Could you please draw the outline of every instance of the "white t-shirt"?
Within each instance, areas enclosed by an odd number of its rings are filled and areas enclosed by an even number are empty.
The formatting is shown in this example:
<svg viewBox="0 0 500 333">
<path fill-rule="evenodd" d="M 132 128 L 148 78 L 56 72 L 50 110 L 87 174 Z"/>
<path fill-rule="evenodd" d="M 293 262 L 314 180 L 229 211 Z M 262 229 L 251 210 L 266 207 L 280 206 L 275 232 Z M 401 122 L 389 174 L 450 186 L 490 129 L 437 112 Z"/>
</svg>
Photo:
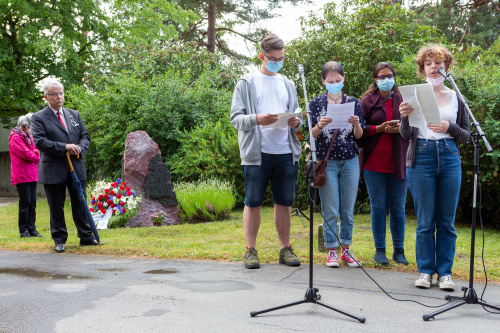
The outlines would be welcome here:
<svg viewBox="0 0 500 333">
<path fill-rule="evenodd" d="M 458 99 L 455 91 L 450 91 L 450 99 L 447 104 L 447 105 L 439 109 L 442 120 L 446 120 L 450 123 L 456 123 L 457 116 L 458 110 Z M 451 138 L 451 135 L 448 133 L 438 133 L 431 130 L 427 127 L 423 129 L 419 128 L 418 138 L 425 139 L 433 140 L 437 140 L 445 138 Z"/>
<path fill-rule="evenodd" d="M 258 71 L 254 73 L 253 79 L 255 80 L 257 95 L 257 110 L 258 114 L 263 114 L 267 113 L 271 114 L 284 113 L 288 112 L 289 98 L 283 77 L 281 75 L 267 76 Z M 274 128 L 264 129 L 260 126 L 262 135 L 261 148 L 261 152 L 269 154 L 287 154 L 291 152 L 288 136 L 289 128 Z"/>
</svg>

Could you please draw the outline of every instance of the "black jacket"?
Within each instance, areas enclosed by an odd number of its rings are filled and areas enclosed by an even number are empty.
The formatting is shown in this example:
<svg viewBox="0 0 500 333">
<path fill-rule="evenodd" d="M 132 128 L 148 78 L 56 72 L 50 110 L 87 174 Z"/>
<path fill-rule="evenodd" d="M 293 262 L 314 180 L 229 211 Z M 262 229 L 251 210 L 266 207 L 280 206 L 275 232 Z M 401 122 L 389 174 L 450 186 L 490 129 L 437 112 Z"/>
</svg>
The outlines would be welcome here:
<svg viewBox="0 0 500 333">
<path fill-rule="evenodd" d="M 90 137 L 79 113 L 74 110 L 63 108 L 63 113 L 68 129 L 68 133 L 64 128 L 59 120 L 49 106 L 32 115 L 32 123 L 31 130 L 36 147 L 40 150 L 41 154 L 39 169 L 39 182 L 45 184 L 54 184 L 66 182 L 69 172 L 69 166 L 66 157 L 66 152 L 65 148 L 67 143 L 77 144 L 81 149 L 81 155 L 78 160 L 73 154 L 71 157 L 72 163 L 79 180 L 86 181 L 86 174 L 84 160 L 83 158 L 89 147 L 90 141 Z"/>
</svg>

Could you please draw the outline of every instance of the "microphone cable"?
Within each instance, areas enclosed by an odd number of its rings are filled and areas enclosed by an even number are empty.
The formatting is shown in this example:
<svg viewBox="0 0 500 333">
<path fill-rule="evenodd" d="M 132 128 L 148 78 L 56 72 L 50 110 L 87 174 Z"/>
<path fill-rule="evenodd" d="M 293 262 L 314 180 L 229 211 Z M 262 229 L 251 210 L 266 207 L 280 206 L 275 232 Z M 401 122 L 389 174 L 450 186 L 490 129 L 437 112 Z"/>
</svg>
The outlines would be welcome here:
<svg viewBox="0 0 500 333">
<path fill-rule="evenodd" d="M 481 181 L 478 182 L 479 202 L 479 219 L 481 227 L 482 235 L 482 255 L 481 255 L 484 274 L 485 276 L 485 283 L 480 299 L 482 302 L 487 303 L 483 298 L 484 295 L 488 284 L 487 270 L 485 264 L 484 258 L 485 242 L 484 226 L 483 225 L 481 212 L 482 206 L 482 200 Z M 500 312 L 493 311 L 489 310 L 483 305 L 481 305 L 485 311 L 489 312 L 490 313 L 500 315 Z"/>
<path fill-rule="evenodd" d="M 442 305 L 438 305 L 434 306 L 425 304 L 418 301 L 413 300 L 409 299 L 399 299 L 394 297 L 387 292 L 363 267 L 354 257 L 352 257 L 366 275 L 377 285 L 379 289 L 392 299 L 396 301 L 405 302 L 412 302 L 430 308 L 439 308 L 458 301 L 462 301 L 461 299 L 448 301 Z M 309 199 L 316 209 L 320 214 L 324 222 L 325 220 L 323 216 L 322 212 L 316 204 L 311 196 L 310 190 L 308 194 Z M 328 223 L 325 223 L 330 229 L 332 231 L 343 250 L 346 250 L 341 243 L 336 232 L 332 228 Z M 312 221 L 309 222 L 312 223 Z"/>
</svg>

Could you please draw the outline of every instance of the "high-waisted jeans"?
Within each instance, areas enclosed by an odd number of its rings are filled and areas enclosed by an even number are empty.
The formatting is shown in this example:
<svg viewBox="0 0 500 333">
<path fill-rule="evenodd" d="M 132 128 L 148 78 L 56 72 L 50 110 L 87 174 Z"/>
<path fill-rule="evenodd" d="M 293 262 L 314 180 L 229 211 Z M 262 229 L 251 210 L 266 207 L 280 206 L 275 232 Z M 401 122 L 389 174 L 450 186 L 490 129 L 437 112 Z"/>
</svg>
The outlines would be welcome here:
<svg viewBox="0 0 500 333">
<path fill-rule="evenodd" d="M 336 248 L 339 244 L 334 232 L 337 233 L 337 219 L 340 217 L 339 235 L 340 241 L 343 245 L 348 245 L 352 244 L 353 227 L 353 216 L 354 206 L 357 195 L 359 179 L 359 170 L 358 157 L 347 160 L 328 160 L 326 170 L 326 180 L 325 185 L 319 188 L 323 218 L 323 226 L 324 244 L 325 248 Z"/>
<path fill-rule="evenodd" d="M 417 217 L 416 244 L 416 259 L 419 273 L 432 274 L 436 273 L 440 276 L 447 275 L 452 275 L 452 268 L 454 260 L 457 236 L 454 228 L 455 216 L 458 204 L 461 184 L 461 165 L 457 145 L 453 139 L 428 140 L 418 139 L 416 144 L 415 161 L 413 167 L 407 168 L 407 178 L 415 206 L 415 210 Z"/>
<path fill-rule="evenodd" d="M 376 248 L 386 248 L 386 216 L 387 208 L 389 209 L 390 219 L 389 217 L 393 246 L 395 248 L 404 248 L 405 224 L 406 183 L 404 179 L 396 179 L 394 173 L 384 173 L 367 170 L 363 170 L 363 175 L 367 188 L 370 199 L 371 209 L 371 223 L 374 242 Z"/>
</svg>

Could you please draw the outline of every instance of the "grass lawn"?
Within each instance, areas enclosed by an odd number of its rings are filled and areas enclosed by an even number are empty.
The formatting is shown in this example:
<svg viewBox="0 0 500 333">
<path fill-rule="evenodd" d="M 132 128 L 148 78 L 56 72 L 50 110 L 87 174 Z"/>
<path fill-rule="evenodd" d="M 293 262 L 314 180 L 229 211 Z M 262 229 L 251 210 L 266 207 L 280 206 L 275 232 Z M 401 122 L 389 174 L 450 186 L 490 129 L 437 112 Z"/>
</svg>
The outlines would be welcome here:
<svg viewBox="0 0 500 333">
<path fill-rule="evenodd" d="M 214 260 L 242 262 L 245 249 L 245 242 L 242 219 L 242 210 L 233 211 L 231 219 L 217 222 L 156 227 L 108 229 L 99 231 L 101 239 L 106 244 L 101 247 L 80 247 L 75 227 L 72 221 L 69 200 L 66 200 L 65 212 L 69 236 L 66 246 L 66 253 L 115 255 L 122 256 L 175 259 Z M 0 249 L 14 251 L 53 252 L 54 245 L 50 235 L 48 204 L 44 199 L 37 202 L 37 230 L 46 237 L 20 239 L 17 223 L 18 205 L 14 204 L 0 208 Z M 416 220 L 414 216 L 408 216 L 406 226 L 405 251 L 409 266 L 397 265 L 392 259 L 392 248 L 388 247 L 389 266 L 385 267 L 377 264 L 373 260 L 374 250 L 369 215 L 356 215 L 352 250 L 358 260 L 365 266 L 409 272 L 417 272 L 415 257 L 415 236 Z M 264 263 L 278 261 L 278 243 L 273 221 L 273 209 L 265 207 L 262 211 L 262 220 L 258 240 L 259 259 Z M 453 271 L 456 278 L 469 279 L 470 226 L 456 225 L 458 237 L 455 261 Z M 485 262 L 488 272 L 489 281 L 500 282 L 500 230 L 486 230 Z M 309 256 L 309 225 L 305 229 L 298 217 L 292 217 L 291 241 L 296 253 L 303 263 L 307 263 Z M 484 281 L 484 274 L 481 262 L 482 234 L 479 228 L 476 234 L 476 244 L 475 277 L 476 281 Z M 317 225 L 321 223 L 320 214 L 315 214 L 314 221 L 315 226 L 314 263 L 325 264 L 326 254 L 317 251 Z M 388 227 L 387 245 L 392 243 Z"/>
</svg>

